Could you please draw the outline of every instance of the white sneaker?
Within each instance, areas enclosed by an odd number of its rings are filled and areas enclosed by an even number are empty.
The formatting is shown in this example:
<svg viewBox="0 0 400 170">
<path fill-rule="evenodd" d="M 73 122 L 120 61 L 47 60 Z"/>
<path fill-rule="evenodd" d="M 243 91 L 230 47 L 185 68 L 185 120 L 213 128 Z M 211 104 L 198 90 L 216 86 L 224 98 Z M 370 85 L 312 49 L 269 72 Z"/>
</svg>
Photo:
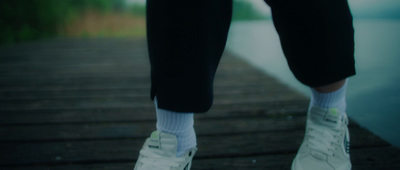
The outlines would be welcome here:
<svg viewBox="0 0 400 170">
<path fill-rule="evenodd" d="M 182 157 L 176 157 L 177 147 L 177 139 L 175 135 L 164 133 L 158 131 L 154 131 L 148 139 L 147 139 L 140 152 L 140 154 L 135 166 L 134 170 L 190 170 L 192 162 L 193 157 L 198 148 L 193 148 L 185 153 Z"/>
<path fill-rule="evenodd" d="M 317 107 L 313 107 L 308 114 L 307 120 L 305 137 L 295 158 L 292 164 L 291 170 L 351 170 L 351 165 L 349 151 L 349 144 L 348 119 L 346 114 L 341 114 L 338 109 L 328 109 Z"/>
</svg>

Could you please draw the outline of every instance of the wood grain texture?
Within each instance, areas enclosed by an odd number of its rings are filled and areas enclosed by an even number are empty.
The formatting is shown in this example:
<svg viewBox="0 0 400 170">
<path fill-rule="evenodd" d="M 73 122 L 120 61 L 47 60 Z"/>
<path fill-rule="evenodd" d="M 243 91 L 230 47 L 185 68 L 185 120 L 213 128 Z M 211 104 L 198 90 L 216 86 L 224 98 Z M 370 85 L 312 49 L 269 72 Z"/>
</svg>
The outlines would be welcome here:
<svg viewBox="0 0 400 170">
<path fill-rule="evenodd" d="M 145 39 L 63 39 L 28 43 L 0 47 L 0 169 L 15 170 L 38 170 L 47 169 L 62 170 L 73 169 L 78 170 L 97 169 L 132 169 L 144 140 L 155 128 L 154 106 L 149 97 L 150 77 L 146 43 Z M 198 138 L 198 150 L 192 169 L 197 170 L 230 169 L 289 169 L 292 161 L 303 138 L 308 104 L 308 98 L 260 71 L 226 51 L 223 57 L 215 79 L 215 104 L 208 113 L 195 116 L 195 127 Z M 355 121 L 350 121 L 351 145 L 351 157 L 354 169 L 400 169 L 400 149 L 392 146 L 375 135 L 361 127 Z"/>
</svg>

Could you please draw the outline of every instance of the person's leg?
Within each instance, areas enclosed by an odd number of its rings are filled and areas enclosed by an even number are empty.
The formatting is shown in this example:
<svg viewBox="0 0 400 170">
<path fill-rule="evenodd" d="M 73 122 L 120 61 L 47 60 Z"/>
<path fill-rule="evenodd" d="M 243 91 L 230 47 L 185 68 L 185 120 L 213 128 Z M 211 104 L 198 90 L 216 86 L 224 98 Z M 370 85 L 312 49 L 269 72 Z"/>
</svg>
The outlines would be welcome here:
<svg viewBox="0 0 400 170">
<path fill-rule="evenodd" d="M 346 109 L 346 92 L 348 79 L 345 79 L 328 85 L 311 88 L 311 92 L 312 92 L 310 105 L 309 110 L 314 106 L 316 106 L 326 108 L 335 108 L 340 110 L 340 113 L 345 113 Z"/>
<path fill-rule="evenodd" d="M 281 41 L 282 47 L 290 68 L 298 80 L 312 89 L 312 95 L 307 119 L 306 132 L 303 142 L 296 157 L 293 162 L 292 169 L 350 169 L 351 165 L 348 152 L 348 144 L 349 138 L 347 126 L 348 121 L 345 112 L 346 106 L 345 95 L 347 84 L 347 78 L 355 74 L 354 61 L 354 32 L 352 22 L 352 17 L 346 0 L 329 0 L 325 1 L 311 0 L 307 1 L 289 0 L 265 0 L 270 4 L 272 10 L 273 20 Z"/>
<path fill-rule="evenodd" d="M 319 87 L 324 86 L 341 81 L 355 74 L 354 61 L 354 32 L 351 14 L 346 0 L 328 0 L 324 1 L 312 0 L 303 1 L 289 0 L 266 0 L 270 5 L 272 12 L 273 21 L 280 38 L 282 48 L 291 70 L 300 82 L 310 87 Z"/>
<path fill-rule="evenodd" d="M 191 168 L 191 160 L 196 150 L 196 136 L 193 126 L 194 122 L 193 117 L 194 113 L 204 113 L 211 107 L 213 99 L 213 82 L 215 73 L 225 46 L 232 15 L 232 0 L 207 0 L 197 1 L 177 0 L 173 1 L 147 0 L 147 32 L 149 55 L 151 66 L 151 97 L 155 102 L 157 118 L 157 129 L 146 142 L 142 149 L 138 160 L 134 169 L 158 169 L 164 166 L 187 170 Z M 160 161 L 160 158 L 168 157 L 167 161 Z"/>
<path fill-rule="evenodd" d="M 346 80 L 343 80 L 333 83 L 323 86 L 315 87 L 314 89 L 319 92 L 322 93 L 328 93 L 333 92 L 339 89 L 344 85 L 345 85 L 346 81 Z"/>
<path fill-rule="evenodd" d="M 151 98 L 157 97 L 157 129 L 163 132 L 167 132 L 178 136 L 178 156 L 182 155 L 184 151 L 195 146 L 195 137 L 193 129 L 193 123 L 189 126 L 186 121 L 193 122 L 193 112 L 206 112 L 210 107 L 213 99 L 212 89 L 214 77 L 220 58 L 224 49 L 231 18 L 231 0 L 216 1 L 208 0 L 192 2 L 183 0 L 171 1 L 157 1 L 150 0 L 147 2 L 148 12 L 147 18 L 149 55 L 151 62 L 152 89 Z"/>
<path fill-rule="evenodd" d="M 158 102 L 158 106 L 163 109 L 181 112 L 205 112 L 211 107 L 213 100 L 213 82 L 215 73 L 226 44 L 227 36 L 231 20 L 232 10 L 232 0 L 209 0 L 195 1 L 179 0 L 173 1 L 147 0 L 147 34 L 149 53 L 151 68 L 151 96 L 153 100 L 156 95 Z"/>
<path fill-rule="evenodd" d="M 158 131 L 166 133 L 175 135 L 177 138 L 177 149 L 176 156 L 181 157 L 189 150 L 196 147 L 197 143 L 196 142 L 196 136 L 193 125 L 194 125 L 194 113 L 190 112 L 185 113 L 172 111 L 159 108 L 157 103 L 157 99 L 155 99 L 156 116 L 157 120 L 156 127 Z"/>
</svg>

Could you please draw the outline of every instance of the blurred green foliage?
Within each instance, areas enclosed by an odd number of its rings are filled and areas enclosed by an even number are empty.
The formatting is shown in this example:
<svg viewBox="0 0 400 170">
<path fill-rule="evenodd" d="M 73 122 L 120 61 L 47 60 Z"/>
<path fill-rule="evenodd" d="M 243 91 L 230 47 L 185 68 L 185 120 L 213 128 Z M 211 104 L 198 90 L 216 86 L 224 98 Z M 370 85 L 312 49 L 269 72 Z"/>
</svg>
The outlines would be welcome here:
<svg viewBox="0 0 400 170">
<path fill-rule="evenodd" d="M 249 0 L 233 0 L 234 4 L 233 5 L 233 14 L 232 19 L 233 21 L 240 20 L 253 20 L 264 19 L 268 19 L 268 17 L 264 15 L 259 13 L 258 11 L 254 9 L 252 3 L 249 2 Z M 130 9 L 131 13 L 137 16 L 144 16 L 145 14 L 146 8 L 144 4 L 139 3 L 135 3 L 130 6 Z"/>
<path fill-rule="evenodd" d="M 56 36 L 58 31 L 58 26 L 61 24 L 65 24 L 71 21 L 75 17 L 76 17 L 86 9 L 92 9 L 104 12 L 109 12 L 113 10 L 120 10 L 124 8 L 125 2 L 124 0 L 0 0 L 0 44 L 17 42 L 36 39 Z"/>
<path fill-rule="evenodd" d="M 126 0 L 0 0 L 0 44 L 4 44 L 59 36 L 63 35 L 61 30 L 63 25 L 71 23 L 86 10 L 94 10 L 104 13 L 119 11 L 117 12 L 128 12 L 136 16 L 144 17 L 146 12 L 145 4 L 141 3 L 126 4 Z M 255 10 L 250 2 L 246 0 L 234 0 L 233 12 L 233 21 L 240 20 L 244 20 L 265 19 L 266 17 L 261 15 Z"/>
<path fill-rule="evenodd" d="M 145 16 L 146 14 L 146 6 L 143 4 L 137 3 L 133 3 L 135 4 L 132 4 L 129 8 L 130 11 L 133 15 L 138 16 Z"/>
<path fill-rule="evenodd" d="M 268 17 L 262 14 L 253 8 L 253 5 L 248 1 L 250 0 L 234 0 L 233 7 L 233 14 L 232 19 L 233 21 L 244 20 L 255 20 L 264 19 L 268 19 Z"/>
</svg>

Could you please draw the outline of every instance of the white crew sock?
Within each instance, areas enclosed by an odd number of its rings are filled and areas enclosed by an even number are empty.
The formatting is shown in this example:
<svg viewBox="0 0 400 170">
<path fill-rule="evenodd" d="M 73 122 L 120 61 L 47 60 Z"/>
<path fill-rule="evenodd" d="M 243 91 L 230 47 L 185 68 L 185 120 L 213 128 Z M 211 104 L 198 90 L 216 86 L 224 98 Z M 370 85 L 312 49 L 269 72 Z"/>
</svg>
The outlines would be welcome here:
<svg viewBox="0 0 400 170">
<path fill-rule="evenodd" d="M 335 108 L 339 109 L 342 114 L 346 111 L 346 97 L 345 97 L 348 81 L 347 78 L 343 86 L 339 89 L 333 92 L 327 93 L 321 93 L 312 88 L 311 89 L 312 93 L 310 105 L 309 109 L 311 109 L 312 106 L 317 106 L 325 108 Z"/>
<path fill-rule="evenodd" d="M 157 130 L 163 132 L 171 134 L 176 135 L 178 144 L 177 151 L 177 157 L 184 156 L 185 152 L 192 148 L 196 147 L 197 143 L 196 142 L 196 136 L 193 125 L 194 125 L 194 113 L 188 113 L 176 112 L 158 108 L 157 101 L 155 97 L 154 102 L 156 107 L 157 123 Z"/>
</svg>

